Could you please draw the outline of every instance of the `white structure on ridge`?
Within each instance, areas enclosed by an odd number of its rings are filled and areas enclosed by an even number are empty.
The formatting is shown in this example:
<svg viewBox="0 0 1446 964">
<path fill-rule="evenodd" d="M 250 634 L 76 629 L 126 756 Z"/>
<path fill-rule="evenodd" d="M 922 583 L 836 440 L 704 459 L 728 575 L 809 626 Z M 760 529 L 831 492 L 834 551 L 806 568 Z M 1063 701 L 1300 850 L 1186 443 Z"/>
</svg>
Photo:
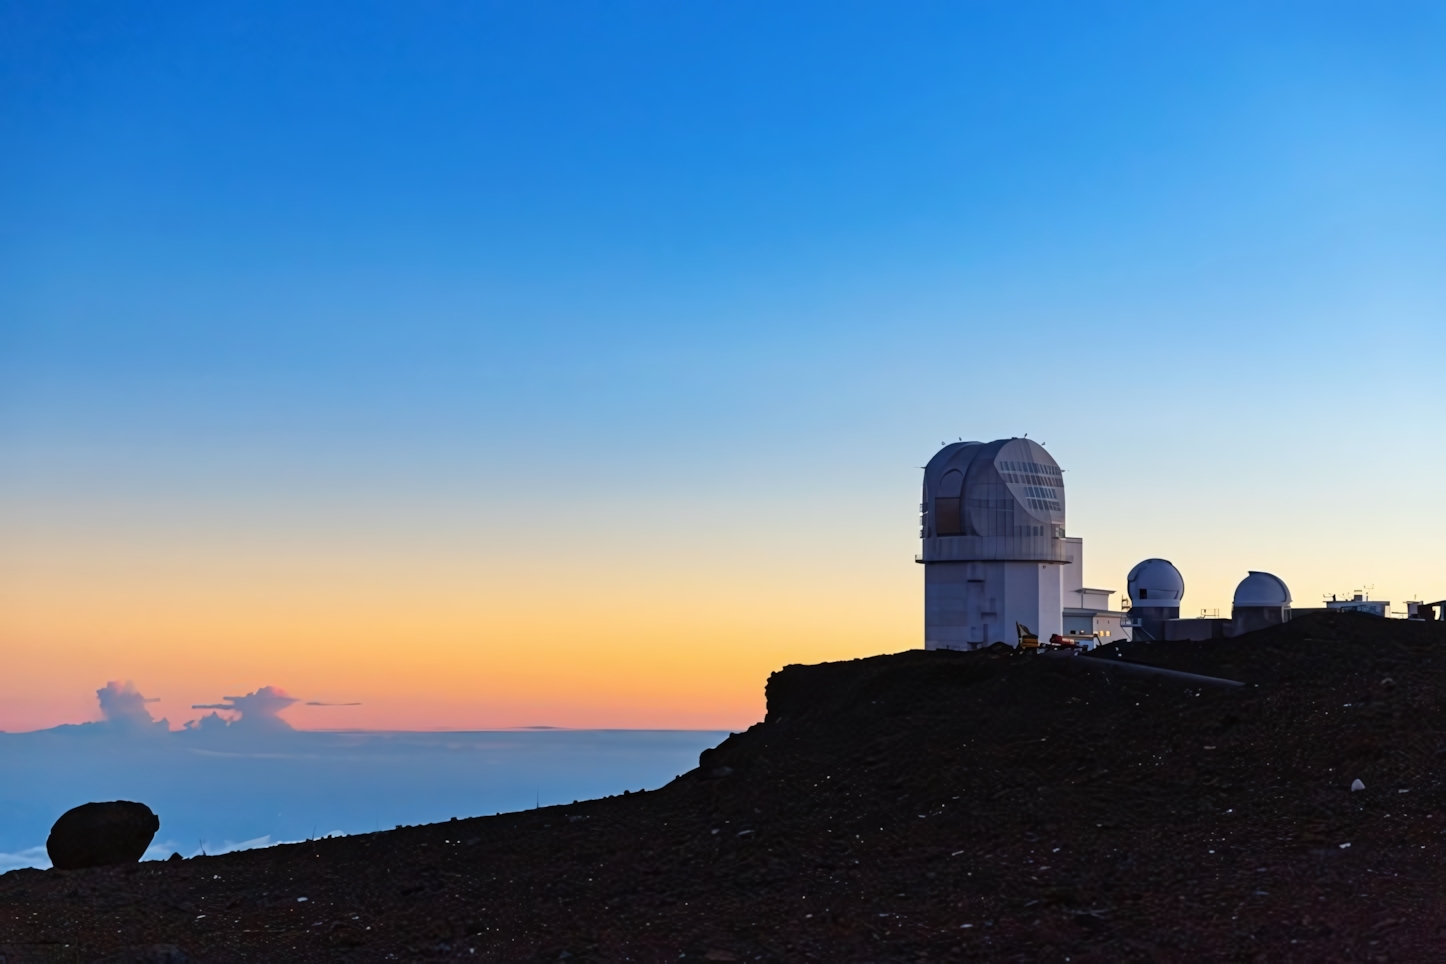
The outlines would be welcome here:
<svg viewBox="0 0 1446 964">
<path fill-rule="evenodd" d="M 1389 615 L 1389 601 L 1381 600 L 1371 600 L 1368 593 L 1363 590 L 1354 593 L 1352 600 L 1339 600 L 1334 596 L 1324 604 L 1328 610 L 1348 611 L 1365 613 L 1384 618 Z M 1412 606 L 1418 607 L 1422 604 L 1408 602 L 1408 618 L 1414 617 L 1415 610 Z"/>
<path fill-rule="evenodd" d="M 1065 533 L 1065 498 L 1062 474 L 1057 464 L 1039 444 L 1024 438 L 948 444 L 925 466 L 921 524 L 922 554 L 917 558 L 925 567 L 925 649 L 976 649 L 996 642 L 1017 643 L 1016 622 L 1043 637 L 1064 632 L 1061 569 L 1069 563 Z"/>
<path fill-rule="evenodd" d="M 1067 636 L 1093 636 L 1101 646 L 1130 639 L 1131 635 L 1126 622 L 1127 614 L 1111 609 L 1110 597 L 1116 594 L 1114 590 L 1085 587 L 1083 583 L 1083 540 L 1078 537 L 1066 537 L 1066 554 L 1069 564 L 1061 570 L 1063 607 L 1062 612 L 1063 633 Z"/>
<path fill-rule="evenodd" d="M 1268 572 L 1250 571 L 1237 587 L 1234 595 L 1232 615 L 1229 619 L 1210 617 L 1167 619 L 1163 624 L 1163 634 L 1148 637 L 1154 639 L 1203 641 L 1233 637 L 1288 622 L 1292 618 L 1291 593 L 1282 579 Z"/>
<path fill-rule="evenodd" d="M 1132 568 L 1127 576 L 1127 593 L 1131 603 L 1127 624 L 1132 627 L 1134 638 L 1149 640 L 1165 639 L 1165 622 L 1179 618 L 1184 589 L 1184 580 L 1178 569 L 1167 559 L 1151 558 L 1142 561 Z"/>
<path fill-rule="evenodd" d="M 1292 598 L 1287 586 L 1279 577 L 1267 572 L 1249 571 L 1247 577 L 1239 583 L 1234 593 L 1232 613 L 1233 636 L 1287 622 L 1291 619 L 1291 608 Z"/>
</svg>

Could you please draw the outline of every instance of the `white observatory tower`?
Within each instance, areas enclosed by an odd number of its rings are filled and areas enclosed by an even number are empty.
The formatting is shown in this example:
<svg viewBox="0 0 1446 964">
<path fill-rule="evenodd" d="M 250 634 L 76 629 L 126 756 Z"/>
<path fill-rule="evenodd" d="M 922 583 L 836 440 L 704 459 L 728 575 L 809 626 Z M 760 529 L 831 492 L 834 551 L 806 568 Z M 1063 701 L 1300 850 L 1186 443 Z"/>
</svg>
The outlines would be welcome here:
<svg viewBox="0 0 1446 964">
<path fill-rule="evenodd" d="M 998 642 L 1017 643 L 1016 622 L 1043 638 L 1062 632 L 1061 566 L 1068 563 L 1065 533 L 1065 499 L 1062 475 L 1058 465 L 1040 445 L 1027 439 L 1013 438 L 986 443 L 961 441 L 939 450 L 925 468 L 922 507 L 922 552 L 918 560 L 925 566 L 925 649 L 976 649 Z"/>
</svg>

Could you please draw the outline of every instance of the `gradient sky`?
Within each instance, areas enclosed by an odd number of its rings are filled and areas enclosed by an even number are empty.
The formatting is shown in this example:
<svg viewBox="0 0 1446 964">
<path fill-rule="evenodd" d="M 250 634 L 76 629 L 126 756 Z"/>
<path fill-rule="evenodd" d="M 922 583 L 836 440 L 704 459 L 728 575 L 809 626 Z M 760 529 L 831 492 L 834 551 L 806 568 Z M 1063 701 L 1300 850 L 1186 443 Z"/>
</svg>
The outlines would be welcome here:
<svg viewBox="0 0 1446 964">
<path fill-rule="evenodd" d="M 760 717 L 766 674 L 782 665 L 921 646 L 923 576 L 913 562 L 920 469 L 941 441 L 1030 434 L 1067 469 L 1070 532 L 1086 538 L 1086 583 L 1122 590 L 1127 568 L 1146 555 L 1172 558 L 1187 578 L 1184 610 L 1222 609 L 1248 568 L 1275 571 L 1303 605 L 1366 586 L 1394 602 L 1446 593 L 1446 18 L 1439 4 L 1302 3 L 455 3 L 0 3 L 0 729 L 25 729 L 97 717 L 94 691 L 110 679 L 131 679 L 177 725 L 191 706 L 273 684 L 307 699 L 364 704 L 287 711 L 297 725 L 422 728 L 550 725 L 742 728 Z"/>
</svg>

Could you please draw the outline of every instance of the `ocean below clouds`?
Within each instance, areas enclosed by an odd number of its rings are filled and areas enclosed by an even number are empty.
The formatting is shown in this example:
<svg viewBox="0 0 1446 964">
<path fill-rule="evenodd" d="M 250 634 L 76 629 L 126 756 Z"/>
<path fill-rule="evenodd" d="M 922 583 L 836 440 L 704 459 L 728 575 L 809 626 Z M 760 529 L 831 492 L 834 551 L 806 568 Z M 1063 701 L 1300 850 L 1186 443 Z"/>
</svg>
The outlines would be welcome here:
<svg viewBox="0 0 1446 964">
<path fill-rule="evenodd" d="M 0 736 L 0 873 L 20 867 L 49 867 L 44 845 L 50 826 L 66 809 L 90 801 L 125 799 L 147 803 L 159 816 L 162 824 L 146 859 L 229 851 L 332 834 L 348 834 L 550 805 L 661 786 L 696 765 L 700 751 L 723 741 L 726 731 L 532 730 L 453 732 L 276 731 L 244 733 L 233 727 L 172 732 L 160 727 L 130 728 L 91 724 Z"/>
</svg>

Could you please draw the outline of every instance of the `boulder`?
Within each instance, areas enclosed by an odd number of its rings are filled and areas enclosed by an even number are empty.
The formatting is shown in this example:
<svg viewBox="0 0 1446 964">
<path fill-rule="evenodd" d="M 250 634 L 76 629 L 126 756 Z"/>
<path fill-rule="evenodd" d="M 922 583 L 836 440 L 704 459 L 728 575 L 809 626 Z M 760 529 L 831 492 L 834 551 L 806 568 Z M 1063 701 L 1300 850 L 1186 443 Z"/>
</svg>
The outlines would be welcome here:
<svg viewBox="0 0 1446 964">
<path fill-rule="evenodd" d="M 67 811 L 54 824 L 47 840 L 47 851 L 54 867 L 65 870 L 138 862 L 160 827 L 159 818 L 144 804 L 127 801 L 87 803 Z"/>
</svg>

